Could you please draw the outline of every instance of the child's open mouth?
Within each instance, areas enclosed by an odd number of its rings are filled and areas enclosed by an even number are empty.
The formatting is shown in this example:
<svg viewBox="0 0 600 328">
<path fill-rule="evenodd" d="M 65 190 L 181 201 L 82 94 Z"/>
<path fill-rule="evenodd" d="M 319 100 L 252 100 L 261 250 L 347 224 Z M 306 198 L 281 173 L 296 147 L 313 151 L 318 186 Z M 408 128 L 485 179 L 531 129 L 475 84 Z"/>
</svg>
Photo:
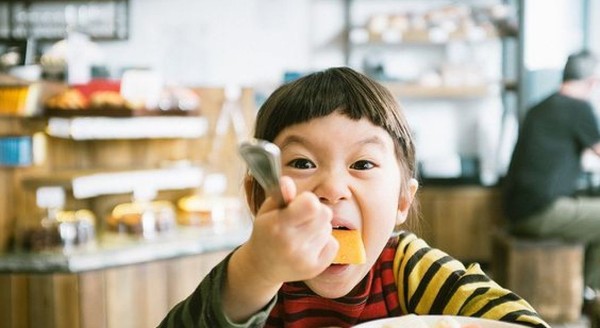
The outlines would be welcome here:
<svg viewBox="0 0 600 328">
<path fill-rule="evenodd" d="M 332 233 L 333 237 L 338 241 L 339 245 L 338 253 L 332 263 L 335 265 L 358 264 L 362 264 L 366 262 L 366 255 L 362 237 L 359 230 L 351 230 L 345 227 L 338 226 L 333 228 Z"/>
</svg>

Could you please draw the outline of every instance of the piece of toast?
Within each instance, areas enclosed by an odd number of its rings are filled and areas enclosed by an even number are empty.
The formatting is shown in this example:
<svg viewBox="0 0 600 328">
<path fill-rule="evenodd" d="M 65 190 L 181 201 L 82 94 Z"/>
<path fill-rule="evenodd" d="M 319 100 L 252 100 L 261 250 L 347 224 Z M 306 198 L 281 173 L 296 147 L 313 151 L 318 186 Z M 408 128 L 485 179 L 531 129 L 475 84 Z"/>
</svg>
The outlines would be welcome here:
<svg viewBox="0 0 600 328">
<path fill-rule="evenodd" d="M 356 230 L 349 230 L 333 229 L 332 232 L 333 237 L 338 241 L 339 245 L 338 253 L 332 263 L 337 264 L 362 264 L 366 262 L 366 254 L 360 231 Z"/>
</svg>

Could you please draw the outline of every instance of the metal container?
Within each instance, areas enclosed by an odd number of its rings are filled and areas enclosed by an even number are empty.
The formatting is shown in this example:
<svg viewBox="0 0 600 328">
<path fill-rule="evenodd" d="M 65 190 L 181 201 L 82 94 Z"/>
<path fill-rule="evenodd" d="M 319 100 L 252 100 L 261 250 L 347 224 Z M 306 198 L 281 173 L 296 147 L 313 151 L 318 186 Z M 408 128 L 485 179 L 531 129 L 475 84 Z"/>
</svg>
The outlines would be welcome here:
<svg viewBox="0 0 600 328">
<path fill-rule="evenodd" d="M 21 136 L 0 136 L 0 166 L 17 167 L 33 165 L 33 153 L 32 136 L 26 135 Z"/>
</svg>

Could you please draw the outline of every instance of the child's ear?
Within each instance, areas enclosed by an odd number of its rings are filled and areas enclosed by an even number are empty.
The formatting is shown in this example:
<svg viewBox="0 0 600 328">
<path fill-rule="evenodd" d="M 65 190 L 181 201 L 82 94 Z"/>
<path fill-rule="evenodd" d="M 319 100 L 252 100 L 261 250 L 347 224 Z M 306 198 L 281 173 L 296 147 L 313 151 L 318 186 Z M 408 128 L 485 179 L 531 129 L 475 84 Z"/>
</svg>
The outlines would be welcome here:
<svg viewBox="0 0 600 328">
<path fill-rule="evenodd" d="M 401 195 L 399 202 L 398 212 L 396 225 L 400 225 L 400 224 L 404 223 L 407 218 L 409 209 L 414 199 L 416 192 L 418 189 L 418 182 L 415 178 L 410 178 L 408 185 L 408 194 Z"/>
<path fill-rule="evenodd" d="M 244 188 L 246 199 L 247 204 L 252 214 L 255 215 L 257 211 L 254 200 L 255 195 L 253 193 L 253 187 L 255 182 L 253 178 L 250 174 L 246 174 L 244 178 Z"/>
</svg>

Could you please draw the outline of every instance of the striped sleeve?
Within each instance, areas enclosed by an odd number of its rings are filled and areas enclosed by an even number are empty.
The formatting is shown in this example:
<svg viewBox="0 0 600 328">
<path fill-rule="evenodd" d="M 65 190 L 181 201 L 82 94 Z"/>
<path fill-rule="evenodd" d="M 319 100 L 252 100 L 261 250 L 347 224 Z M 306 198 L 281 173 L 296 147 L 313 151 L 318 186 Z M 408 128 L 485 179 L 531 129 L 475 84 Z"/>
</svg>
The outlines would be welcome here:
<svg viewBox="0 0 600 328">
<path fill-rule="evenodd" d="M 501 287 L 487 276 L 481 269 L 478 264 L 472 264 L 467 268 L 461 263 L 440 250 L 429 247 L 424 240 L 418 238 L 412 233 L 405 232 L 400 235 L 400 239 L 394 260 L 393 270 L 398 289 L 400 307 L 404 313 L 427 314 L 442 314 L 478 317 L 515 323 L 531 327 L 549 327 L 528 303 L 512 292 Z"/>
<path fill-rule="evenodd" d="M 204 278 L 196 289 L 190 296 L 173 307 L 162 321 L 158 327 L 163 328 L 209 327 L 226 327 L 235 328 L 262 327 L 266 321 L 268 314 L 275 304 L 276 298 L 266 307 L 264 311 L 259 312 L 253 316 L 244 323 L 239 324 L 233 323 L 227 318 L 223 312 L 221 304 L 221 287 L 226 277 L 227 266 L 231 253 L 225 259 L 212 269 L 210 273 Z"/>
</svg>

